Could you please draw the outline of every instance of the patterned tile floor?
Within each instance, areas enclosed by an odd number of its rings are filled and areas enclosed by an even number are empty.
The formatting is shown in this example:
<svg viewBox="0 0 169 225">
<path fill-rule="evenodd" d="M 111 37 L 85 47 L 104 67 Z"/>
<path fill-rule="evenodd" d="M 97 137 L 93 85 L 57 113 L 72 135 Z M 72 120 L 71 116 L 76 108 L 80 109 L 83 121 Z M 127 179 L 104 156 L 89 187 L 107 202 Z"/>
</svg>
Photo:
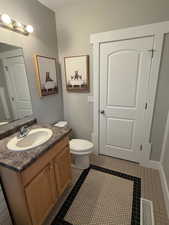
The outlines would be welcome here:
<svg viewBox="0 0 169 225">
<path fill-rule="evenodd" d="M 139 176 L 142 180 L 142 197 L 150 200 L 153 201 L 154 212 L 155 220 L 155 225 L 169 225 L 169 221 L 167 217 L 162 189 L 160 181 L 160 176 L 158 170 L 147 168 L 142 167 L 138 164 L 105 156 L 100 156 L 92 155 L 91 158 L 91 163 L 96 165 L 99 166 L 114 170 L 134 176 Z M 45 225 L 50 225 L 51 222 L 69 193 L 71 189 L 71 186 L 70 188 L 62 198 L 45 223 Z M 73 180 L 72 185 L 75 183 L 82 171 L 74 168 L 72 169 L 73 173 Z"/>
<path fill-rule="evenodd" d="M 87 175 L 80 189 L 70 207 L 65 217 L 62 217 L 68 222 L 75 225 L 109 225 L 131 225 L 132 206 L 132 202 L 135 202 L 133 212 L 135 212 L 135 216 L 132 217 L 132 224 L 138 224 L 136 220 L 139 220 L 138 205 L 139 204 L 138 200 L 140 196 L 140 184 L 141 186 L 140 179 L 132 176 L 126 175 L 124 180 L 123 173 L 115 171 L 109 173 L 110 170 L 104 169 L 100 169 L 103 167 L 92 166 Z M 65 207 L 61 207 L 61 213 L 65 211 Z M 87 173 L 86 170 L 83 175 Z M 84 180 L 81 178 L 81 182 Z M 133 177 L 135 179 L 133 182 Z M 59 215 L 62 216 L 62 214 Z"/>
</svg>

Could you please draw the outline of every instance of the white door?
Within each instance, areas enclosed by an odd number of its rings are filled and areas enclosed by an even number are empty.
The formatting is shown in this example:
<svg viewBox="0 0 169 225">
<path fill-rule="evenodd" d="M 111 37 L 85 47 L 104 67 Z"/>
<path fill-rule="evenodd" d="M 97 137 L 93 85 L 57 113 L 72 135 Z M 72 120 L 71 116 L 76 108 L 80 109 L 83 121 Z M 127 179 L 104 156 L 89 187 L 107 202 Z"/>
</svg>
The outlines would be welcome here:
<svg viewBox="0 0 169 225">
<path fill-rule="evenodd" d="M 13 110 L 14 115 L 15 119 L 23 118 L 25 116 L 32 114 L 32 108 L 30 95 L 27 78 L 25 67 L 24 59 L 23 56 L 18 56 L 14 57 L 8 58 L 4 61 L 6 62 L 7 70 L 7 83 Z"/>
<path fill-rule="evenodd" d="M 142 38 L 103 43 L 100 47 L 100 153 L 102 154 L 137 162 L 139 159 L 139 154 L 142 149 L 142 145 L 144 144 L 145 134 L 145 118 L 146 101 L 148 85 L 152 59 L 153 37 L 146 37 Z"/>
</svg>

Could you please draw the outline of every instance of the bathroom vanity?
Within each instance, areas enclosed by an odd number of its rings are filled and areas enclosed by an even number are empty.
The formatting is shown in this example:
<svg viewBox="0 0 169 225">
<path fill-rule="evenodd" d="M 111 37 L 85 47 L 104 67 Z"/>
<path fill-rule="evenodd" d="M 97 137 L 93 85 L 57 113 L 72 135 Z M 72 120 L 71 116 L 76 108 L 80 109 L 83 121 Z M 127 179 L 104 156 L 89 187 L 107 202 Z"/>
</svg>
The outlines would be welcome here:
<svg viewBox="0 0 169 225">
<path fill-rule="evenodd" d="M 0 141 L 0 169 L 1 177 L 5 190 L 10 208 L 12 212 L 13 218 L 16 225 L 42 225 L 51 210 L 56 204 L 59 198 L 67 188 L 71 182 L 71 164 L 69 148 L 69 142 L 68 135 L 71 129 L 67 128 L 58 128 L 51 126 L 42 126 L 51 129 L 53 133 L 52 137 L 42 145 L 26 151 L 11 151 L 7 148 L 7 144 L 15 134 Z M 41 126 L 35 124 L 30 129 L 40 128 Z"/>
<path fill-rule="evenodd" d="M 0 42 L 0 103 L 0 175 L 15 225 L 42 225 L 51 210 L 56 204 L 62 194 L 71 182 L 71 173 L 69 145 L 68 135 L 71 130 L 69 127 L 59 128 L 49 125 L 40 125 L 36 124 L 36 119 L 33 115 L 33 112 L 38 110 L 41 121 L 46 120 L 49 111 L 48 107 L 55 107 L 54 113 L 50 114 L 48 120 L 54 121 L 58 106 L 55 99 L 52 105 L 52 99 L 44 102 L 43 98 L 39 100 L 33 96 L 37 94 L 33 92 L 31 96 L 27 76 L 25 63 L 27 63 L 24 54 L 23 46 L 18 46 Z M 36 101 L 34 104 L 34 111 L 32 107 L 32 100 Z M 22 126 L 29 126 L 30 132 L 25 128 Z M 21 127 L 23 132 L 20 131 L 18 139 L 18 131 Z M 22 133 L 28 135 L 23 138 Z M 31 82 L 31 91 L 34 84 Z M 33 74 L 28 74 L 29 78 Z M 0 189 L 0 195 L 3 193 Z M 52 112 L 53 108 L 49 110 Z"/>
</svg>

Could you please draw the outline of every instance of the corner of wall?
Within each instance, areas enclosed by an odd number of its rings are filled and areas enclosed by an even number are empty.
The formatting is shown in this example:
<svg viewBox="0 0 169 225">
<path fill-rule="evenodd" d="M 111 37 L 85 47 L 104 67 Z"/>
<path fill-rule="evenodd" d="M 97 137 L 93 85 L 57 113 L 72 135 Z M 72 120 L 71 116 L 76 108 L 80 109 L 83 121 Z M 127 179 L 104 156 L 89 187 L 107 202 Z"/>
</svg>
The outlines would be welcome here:
<svg viewBox="0 0 169 225">
<path fill-rule="evenodd" d="M 169 188 L 168 188 L 166 176 L 164 170 L 163 166 L 160 162 L 160 167 L 159 171 L 160 175 L 161 183 L 164 196 L 165 204 L 168 217 L 169 219 Z"/>
</svg>

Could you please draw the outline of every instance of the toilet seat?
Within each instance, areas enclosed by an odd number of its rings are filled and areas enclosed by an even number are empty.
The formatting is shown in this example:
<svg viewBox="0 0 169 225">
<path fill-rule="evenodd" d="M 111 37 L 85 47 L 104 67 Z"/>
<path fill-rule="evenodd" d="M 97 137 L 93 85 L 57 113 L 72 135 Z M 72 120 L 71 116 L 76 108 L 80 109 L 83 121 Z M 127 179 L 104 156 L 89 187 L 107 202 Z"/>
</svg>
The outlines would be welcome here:
<svg viewBox="0 0 169 225">
<path fill-rule="evenodd" d="M 70 142 L 70 151 L 72 154 L 76 154 L 81 155 L 90 154 L 92 151 L 93 147 L 93 143 L 91 143 L 91 142 L 87 140 L 77 139 L 72 139 Z"/>
</svg>

